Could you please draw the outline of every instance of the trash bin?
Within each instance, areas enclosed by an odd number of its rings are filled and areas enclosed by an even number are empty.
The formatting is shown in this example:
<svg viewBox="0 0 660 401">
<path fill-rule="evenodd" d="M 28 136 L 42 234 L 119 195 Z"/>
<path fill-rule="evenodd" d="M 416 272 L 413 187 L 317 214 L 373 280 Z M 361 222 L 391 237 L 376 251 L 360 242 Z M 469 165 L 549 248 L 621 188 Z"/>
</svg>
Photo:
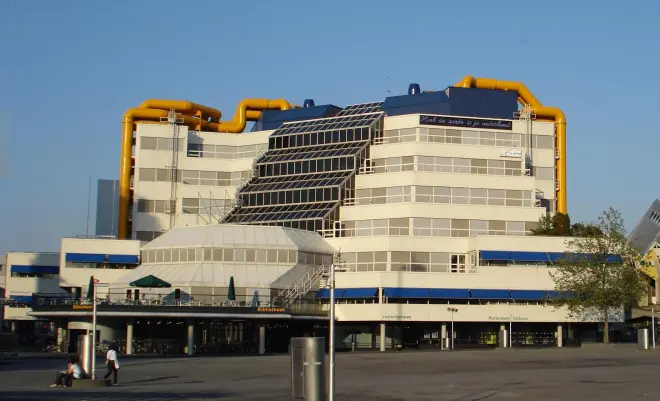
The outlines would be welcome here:
<svg viewBox="0 0 660 401">
<path fill-rule="evenodd" d="M 637 333 L 638 335 L 638 346 L 640 349 L 647 350 L 649 349 L 649 329 L 645 328 L 641 329 L 639 329 Z"/>
<path fill-rule="evenodd" d="M 325 372 L 325 337 L 299 337 L 297 338 L 291 338 L 290 346 L 291 362 L 291 379 L 292 395 L 293 399 L 300 399 L 308 401 L 325 401 L 327 397 L 326 393 Z"/>
</svg>

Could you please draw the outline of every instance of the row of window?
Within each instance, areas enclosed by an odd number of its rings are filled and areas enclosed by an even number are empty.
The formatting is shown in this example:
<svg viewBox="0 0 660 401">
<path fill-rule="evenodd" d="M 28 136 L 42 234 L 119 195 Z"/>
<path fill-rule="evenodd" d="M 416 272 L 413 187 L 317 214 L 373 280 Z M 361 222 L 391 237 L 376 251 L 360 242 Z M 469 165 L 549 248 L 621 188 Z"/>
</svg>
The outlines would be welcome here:
<svg viewBox="0 0 660 401">
<path fill-rule="evenodd" d="M 254 158 L 261 153 L 267 148 L 266 144 L 234 146 L 220 145 L 206 144 L 188 143 L 187 156 L 189 157 L 204 158 L 229 159 L 237 159 Z"/>
<path fill-rule="evenodd" d="M 660 214 L 659 214 L 654 211 L 652 211 L 649 217 L 649 219 L 657 225 L 660 226 Z"/>
<path fill-rule="evenodd" d="M 155 168 L 138 168 L 138 181 L 145 181 L 171 182 L 172 175 L 176 175 L 175 179 L 180 183 L 188 185 L 217 186 L 234 186 L 239 185 L 250 176 L 250 171 L 225 172 L 219 171 L 180 170 L 175 170 Z"/>
<path fill-rule="evenodd" d="M 411 171 L 454 173 L 481 174 L 509 176 L 521 176 L 523 170 L 521 161 L 490 160 L 484 159 L 454 158 L 450 157 L 417 156 L 402 156 L 371 160 L 371 171 L 376 174 L 381 173 L 387 173 Z"/>
<path fill-rule="evenodd" d="M 356 166 L 356 156 L 348 156 L 346 157 L 339 157 L 303 160 L 274 163 L 259 164 L 259 177 L 265 177 L 298 174 L 305 174 L 321 172 L 344 171 L 355 170 Z"/>
<path fill-rule="evenodd" d="M 266 149 L 267 144 L 260 144 L 236 146 L 220 145 L 193 143 L 187 143 L 187 153 L 188 157 L 206 158 L 233 159 L 254 158 L 259 153 Z M 171 151 L 175 142 L 172 138 L 141 136 L 139 142 L 139 148 L 145 150 Z M 180 138 L 176 144 L 178 150 L 183 149 L 184 139 Z"/>
<path fill-rule="evenodd" d="M 307 189 L 307 188 L 282 191 L 262 192 L 242 194 L 241 196 L 242 206 L 248 207 L 257 206 L 282 205 L 289 205 L 303 203 L 323 203 L 327 202 L 338 201 L 341 191 L 339 187 L 326 187 L 324 188 L 317 188 Z"/>
<path fill-rule="evenodd" d="M 136 233 L 135 238 L 140 241 L 142 241 L 149 242 L 157 238 L 165 232 L 157 231 L 136 231 Z"/>
<path fill-rule="evenodd" d="M 182 212 L 185 214 L 214 214 L 232 205 L 232 200 L 228 199 L 193 198 L 192 198 L 181 198 L 182 208 Z M 169 200 L 161 200 L 137 199 L 137 212 L 157 214 L 167 213 L 175 209 L 175 204 L 171 204 Z"/>
<path fill-rule="evenodd" d="M 370 139 L 370 128 L 356 128 L 352 129 L 344 129 L 338 130 L 307 133 L 298 133 L 291 135 L 274 135 L 269 138 L 269 149 L 279 149 L 301 147 L 306 147 L 318 145 L 365 141 Z"/>
<path fill-rule="evenodd" d="M 58 274 L 40 273 L 23 273 L 11 272 L 11 277 L 14 278 L 36 278 L 53 279 L 58 278 Z"/>
<path fill-rule="evenodd" d="M 179 249 L 168 249 L 146 250 L 141 252 L 142 259 L 142 263 L 170 263 L 193 262 L 216 262 L 249 263 L 304 264 L 315 265 L 328 265 L 332 263 L 332 255 L 304 252 L 298 252 L 294 250 L 239 249 L 231 248 L 183 248 Z"/>
<path fill-rule="evenodd" d="M 530 234 L 531 230 L 537 226 L 536 222 L 488 220 L 479 220 L 436 218 L 391 218 L 389 219 L 382 219 L 347 221 L 342 221 L 338 236 L 347 237 L 385 236 L 446 237 L 466 237 L 480 235 L 516 235 L 521 236 Z"/>
<path fill-rule="evenodd" d="M 528 207 L 533 205 L 532 191 L 476 188 L 456 187 L 410 186 L 398 186 L 394 187 L 378 188 L 356 189 L 354 202 L 358 205 L 372 205 L 379 204 L 416 202 L 423 203 L 440 203 L 486 205 Z"/>
<path fill-rule="evenodd" d="M 134 269 L 137 265 L 122 265 L 118 264 L 96 263 L 77 263 L 65 262 L 65 268 L 74 268 L 97 269 L 110 269 L 115 270 Z"/>
<path fill-rule="evenodd" d="M 149 150 L 168 151 L 172 150 L 173 145 L 177 145 L 177 150 L 182 149 L 184 142 L 184 138 L 179 138 L 177 143 L 174 141 L 173 137 L 167 138 L 161 137 L 157 137 L 141 136 L 139 141 L 140 149 Z"/>
<path fill-rule="evenodd" d="M 382 143 L 421 142 L 443 143 L 487 146 L 508 147 L 521 148 L 527 145 L 526 140 L 527 136 L 522 134 L 497 132 L 461 130 L 437 128 L 403 128 L 405 129 L 385 130 L 383 133 Z M 554 136 L 532 135 L 532 148 L 547 149 L 554 149 Z"/>
<path fill-rule="evenodd" d="M 379 271 L 416 272 L 455 273 L 475 273 L 476 253 L 464 254 L 454 254 L 439 252 L 378 251 L 372 252 L 343 253 L 339 256 L 341 261 L 339 267 L 352 272 Z"/>
</svg>

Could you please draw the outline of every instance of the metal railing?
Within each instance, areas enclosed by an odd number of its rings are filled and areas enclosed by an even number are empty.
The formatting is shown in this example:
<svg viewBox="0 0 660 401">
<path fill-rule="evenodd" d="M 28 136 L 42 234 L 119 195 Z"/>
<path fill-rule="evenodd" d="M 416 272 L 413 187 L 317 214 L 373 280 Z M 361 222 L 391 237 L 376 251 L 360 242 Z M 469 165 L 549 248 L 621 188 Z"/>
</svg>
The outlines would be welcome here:
<svg viewBox="0 0 660 401">
<path fill-rule="evenodd" d="M 249 296 L 236 296 L 236 300 L 228 300 L 227 295 L 195 294 L 181 294 L 179 298 L 173 292 L 168 294 L 140 293 L 135 299 L 135 294 L 128 295 L 123 293 L 111 293 L 97 297 L 97 305 L 101 307 L 127 307 L 131 308 L 140 307 L 227 307 L 234 308 L 283 307 L 275 297 L 255 295 Z M 79 298 L 58 296 L 53 294 L 34 294 L 32 298 L 32 308 L 36 310 L 53 309 L 76 309 L 76 307 L 92 306 L 92 301 L 83 296 Z"/>
<path fill-rule="evenodd" d="M 297 299 L 300 299 L 309 293 L 312 289 L 318 289 L 319 281 L 324 273 L 326 273 L 330 270 L 328 266 L 311 267 L 298 281 L 285 288 L 278 296 L 282 301 L 284 305 L 293 305 Z"/>
</svg>

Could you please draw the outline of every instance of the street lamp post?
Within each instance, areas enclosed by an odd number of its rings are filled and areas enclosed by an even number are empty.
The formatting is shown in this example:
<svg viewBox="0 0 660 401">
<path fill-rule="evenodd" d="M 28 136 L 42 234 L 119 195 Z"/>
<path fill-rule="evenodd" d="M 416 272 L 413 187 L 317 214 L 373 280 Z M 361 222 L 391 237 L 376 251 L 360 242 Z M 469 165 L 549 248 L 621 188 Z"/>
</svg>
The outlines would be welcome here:
<svg viewBox="0 0 660 401">
<path fill-rule="evenodd" d="M 651 305 L 651 317 L 652 337 L 652 347 L 654 351 L 656 348 L 656 336 L 655 317 L 655 305 Z"/>
<path fill-rule="evenodd" d="M 451 339 L 451 349 L 454 350 L 454 313 L 459 311 L 458 310 L 458 309 L 453 307 L 449 307 L 448 309 L 447 307 L 447 311 L 451 312 L 451 335 L 450 333 Z"/>
<path fill-rule="evenodd" d="M 328 374 L 329 376 L 328 401 L 334 401 L 335 389 L 335 264 L 332 262 L 330 269 L 330 311 L 329 334 L 330 337 L 329 342 L 329 358 L 330 368 Z"/>
</svg>

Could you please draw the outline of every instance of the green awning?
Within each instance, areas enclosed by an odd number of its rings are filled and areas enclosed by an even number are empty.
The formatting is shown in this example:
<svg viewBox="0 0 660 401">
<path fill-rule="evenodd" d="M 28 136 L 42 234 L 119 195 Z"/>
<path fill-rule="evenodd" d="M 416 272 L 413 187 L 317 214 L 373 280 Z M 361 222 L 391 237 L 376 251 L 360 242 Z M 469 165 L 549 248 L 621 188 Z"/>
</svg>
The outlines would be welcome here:
<svg viewBox="0 0 660 401">
<path fill-rule="evenodd" d="M 149 275 L 132 282 L 129 285 L 132 287 L 147 288 L 170 288 L 171 284 L 159 278 L 152 275 Z"/>
</svg>

